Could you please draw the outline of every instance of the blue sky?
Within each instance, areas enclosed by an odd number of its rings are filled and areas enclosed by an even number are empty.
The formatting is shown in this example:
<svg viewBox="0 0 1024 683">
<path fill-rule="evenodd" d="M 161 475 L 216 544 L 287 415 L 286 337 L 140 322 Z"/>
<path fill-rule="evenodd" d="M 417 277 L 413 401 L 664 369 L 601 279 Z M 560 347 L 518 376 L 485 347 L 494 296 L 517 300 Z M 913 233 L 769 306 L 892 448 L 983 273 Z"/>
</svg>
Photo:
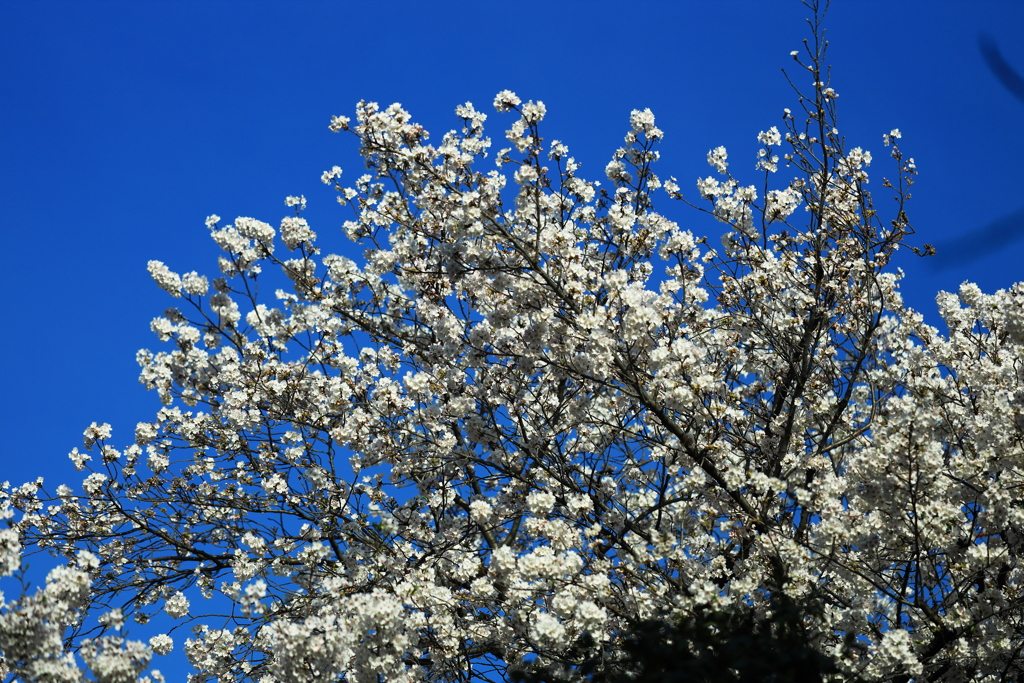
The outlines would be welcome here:
<svg viewBox="0 0 1024 683">
<path fill-rule="evenodd" d="M 797 0 L 643 1 L 375 2 L 196 2 L 2 0 L 0 9 L 0 180 L 6 253 L 2 281 L 2 422 L 7 437 L 0 461 L 0 479 L 17 483 L 44 475 L 49 485 L 80 480 L 65 456 L 91 421 L 113 423 L 115 445 L 128 445 L 135 422 L 151 418 L 159 403 L 137 383 L 136 349 L 159 347 L 148 323 L 172 303 L 145 272 L 148 259 L 160 259 L 177 271 L 215 272 L 217 252 L 203 223 L 206 215 L 252 216 L 276 225 L 285 214 L 284 196 L 305 194 L 309 218 L 324 250 L 359 255 L 342 237 L 339 226 L 349 216 L 318 177 L 337 163 L 351 180 L 363 172 L 352 137 L 327 131 L 330 115 L 350 115 L 358 99 L 401 103 L 437 137 L 455 125 L 454 107 L 469 100 L 490 114 L 489 131 L 498 141 L 511 119 L 490 109 L 494 93 L 505 88 L 547 104 L 546 139 L 562 139 L 583 165 L 582 175 L 598 179 L 627 128 L 629 110 L 650 106 L 666 136 L 658 173 L 679 177 L 684 193 L 696 198 L 695 179 L 710 172 L 704 158 L 709 148 L 727 145 L 735 174 L 752 182 L 757 133 L 779 123 L 783 107 L 797 107 L 780 69 L 795 66 L 788 55 L 807 37 L 806 10 Z M 905 296 L 935 323 L 934 293 L 972 279 L 988 292 L 1024 279 L 1024 167 L 1024 106 L 988 70 L 978 48 L 979 33 L 991 35 L 1007 61 L 1024 74 L 1024 3 L 1014 2 L 835 0 L 826 21 L 841 130 L 850 144 L 874 151 L 874 176 L 893 175 L 880 136 L 897 126 L 921 173 L 908 209 L 920 243 L 935 243 L 943 260 L 904 259 Z M 718 235 L 721 226 L 676 204 L 669 215 L 699 234 Z"/>
</svg>

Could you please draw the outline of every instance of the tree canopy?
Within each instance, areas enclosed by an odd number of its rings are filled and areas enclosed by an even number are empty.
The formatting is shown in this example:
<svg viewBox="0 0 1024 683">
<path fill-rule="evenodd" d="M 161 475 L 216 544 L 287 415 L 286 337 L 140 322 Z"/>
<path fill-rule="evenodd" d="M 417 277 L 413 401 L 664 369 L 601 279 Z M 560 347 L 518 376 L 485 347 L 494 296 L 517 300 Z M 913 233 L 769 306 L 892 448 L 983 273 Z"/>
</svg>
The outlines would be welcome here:
<svg viewBox="0 0 1024 683">
<path fill-rule="evenodd" d="M 1020 552 L 1024 551 L 1024 285 L 987 295 L 971 284 L 937 298 L 949 332 L 936 331 L 903 304 L 892 258 L 914 235 L 904 208 L 916 171 L 895 130 L 881 137 L 890 173 L 876 182 L 879 206 L 868 189 L 869 150 L 849 146 L 839 131 L 818 11 L 811 38 L 793 57 L 794 109 L 757 137 L 756 170 L 749 180 L 734 176 L 726 149 L 714 147 L 692 203 L 676 178 L 654 173 L 662 132 L 650 110 L 636 110 L 600 181 L 582 178 L 566 143 L 542 136 L 545 105 L 500 91 L 492 103 L 508 126 L 498 150 L 484 131 L 486 115 L 468 103 L 455 108 L 458 126 L 435 142 L 402 106 L 359 102 L 354 120 L 334 116 L 330 127 L 357 140 L 367 171 L 348 186 L 337 166 L 322 175 L 353 213 L 343 230 L 366 250 L 362 262 L 322 252 L 297 196 L 278 228 L 252 218 L 206 220 L 221 254 L 215 279 L 150 261 L 152 278 L 177 301 L 152 324 L 163 350 L 138 352 L 142 380 L 166 405 L 120 449 L 108 424 L 92 424 L 70 457 L 85 475 L 80 490 L 30 483 L 2 491 L 8 527 L 0 532 L 0 574 L 15 574 L 23 554 L 45 550 L 67 559 L 37 591 L 3 603 L 0 645 L 10 675 L 35 681 L 135 681 L 159 655 L 181 650 L 196 669 L 190 680 L 489 681 L 516 675 L 622 680 L 636 674 L 636 633 L 677 633 L 681 663 L 709 647 L 721 653 L 801 639 L 793 670 L 812 662 L 837 681 L 1015 681 L 1024 674 Z M 718 219 L 721 239 L 699 236 L 654 207 L 672 203 Z M 144 643 L 120 632 L 178 619 Z"/>
</svg>

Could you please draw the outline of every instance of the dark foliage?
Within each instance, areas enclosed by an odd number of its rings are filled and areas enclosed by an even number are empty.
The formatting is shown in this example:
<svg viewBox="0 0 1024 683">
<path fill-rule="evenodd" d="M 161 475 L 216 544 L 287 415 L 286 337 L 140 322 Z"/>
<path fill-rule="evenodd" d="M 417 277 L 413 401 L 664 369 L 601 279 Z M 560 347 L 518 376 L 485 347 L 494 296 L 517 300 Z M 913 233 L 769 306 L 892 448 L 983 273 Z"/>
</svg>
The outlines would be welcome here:
<svg viewBox="0 0 1024 683">
<path fill-rule="evenodd" d="M 801 609 L 790 601 L 776 601 L 769 617 L 758 617 L 749 609 L 709 611 L 676 623 L 654 620 L 639 623 L 624 637 L 622 645 L 623 657 L 616 661 L 604 661 L 600 654 L 591 656 L 574 671 L 589 683 L 743 683 L 821 683 L 828 674 L 839 672 L 832 662 L 812 647 Z M 512 678 L 519 683 L 564 683 L 572 674 L 564 668 L 539 667 L 532 670 L 513 673 Z M 592 643 L 579 643 L 584 648 Z"/>
</svg>

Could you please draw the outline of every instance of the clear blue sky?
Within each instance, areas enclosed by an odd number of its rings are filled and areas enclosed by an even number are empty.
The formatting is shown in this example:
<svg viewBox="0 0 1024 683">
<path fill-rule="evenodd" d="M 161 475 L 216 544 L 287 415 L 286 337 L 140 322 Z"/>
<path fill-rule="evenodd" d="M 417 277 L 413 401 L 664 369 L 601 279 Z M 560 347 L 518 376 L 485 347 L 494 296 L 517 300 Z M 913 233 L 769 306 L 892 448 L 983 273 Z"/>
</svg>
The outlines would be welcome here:
<svg viewBox="0 0 1024 683">
<path fill-rule="evenodd" d="M 495 92 L 507 88 L 547 104 L 546 138 L 561 138 L 584 164 L 583 175 L 598 178 L 626 129 L 630 109 L 651 107 L 666 134 L 659 174 L 676 176 L 692 198 L 709 148 L 726 144 L 739 177 L 752 172 L 758 131 L 780 123 L 781 110 L 796 104 L 781 72 L 808 33 L 803 20 L 809 13 L 797 0 L 458 2 L 230 2 L 219 0 L 185 2 L 0 0 L 0 188 L 3 228 L 0 419 L 7 435 L 0 461 L 0 479 L 19 483 L 43 474 L 50 485 L 80 481 L 66 457 L 90 421 L 112 422 L 117 446 L 128 445 L 136 421 L 151 418 L 159 403 L 137 383 L 136 349 L 159 345 L 148 323 L 172 303 L 145 272 L 148 259 L 164 260 L 175 271 L 215 272 L 217 252 L 202 222 L 208 214 L 253 216 L 276 225 L 285 214 L 284 196 L 306 194 L 309 218 L 326 251 L 352 250 L 339 231 L 347 216 L 318 177 L 337 163 L 351 180 L 362 172 L 351 136 L 329 133 L 330 115 L 351 114 L 358 99 L 401 103 L 437 137 L 454 125 L 453 107 L 469 100 L 490 114 L 490 132 L 498 140 L 509 120 L 489 108 Z M 1024 278 L 1024 227 L 974 254 L 956 242 L 1024 206 L 1024 108 L 987 69 L 978 49 L 978 33 L 990 33 L 1008 61 L 1024 74 L 1024 2 L 835 0 L 828 19 L 834 87 L 840 94 L 840 127 L 851 145 L 873 150 L 875 178 L 892 174 L 880 137 L 897 126 L 921 173 L 908 211 L 920 238 L 952 255 L 943 267 L 907 258 L 906 299 L 935 323 L 934 294 L 970 279 L 989 292 Z M 700 234 L 717 234 L 721 227 L 677 204 L 670 215 Z"/>
</svg>

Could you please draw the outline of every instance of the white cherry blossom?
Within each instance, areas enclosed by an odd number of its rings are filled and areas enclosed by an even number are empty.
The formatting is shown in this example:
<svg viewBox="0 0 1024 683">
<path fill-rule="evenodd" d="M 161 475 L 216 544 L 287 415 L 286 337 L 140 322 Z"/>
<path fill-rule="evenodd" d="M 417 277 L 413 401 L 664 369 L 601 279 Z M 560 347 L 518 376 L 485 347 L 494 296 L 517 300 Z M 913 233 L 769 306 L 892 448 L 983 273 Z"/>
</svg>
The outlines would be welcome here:
<svg viewBox="0 0 1024 683">
<path fill-rule="evenodd" d="M 799 606 L 811 643 L 851 681 L 998 681 L 1024 677 L 1024 564 L 1024 284 L 988 295 L 969 282 L 936 300 L 948 330 L 936 331 L 902 301 L 892 256 L 915 242 L 904 204 L 916 170 L 897 147 L 898 129 L 883 138 L 895 165 L 893 182 L 869 184 L 870 150 L 846 146 L 835 125 L 835 98 L 818 41 L 807 44 L 812 88 L 797 99 L 806 116 L 791 113 L 759 135 L 759 179 L 732 176 L 724 146 L 706 155 L 716 175 L 702 179 L 689 208 L 676 178 L 654 174 L 663 134 L 650 110 L 635 109 L 600 182 L 583 178 L 566 142 L 547 142 L 546 106 L 503 90 L 493 100 L 509 146 L 492 158 L 483 115 L 470 102 L 455 107 L 456 128 L 436 139 L 401 106 L 359 102 L 353 117 L 332 117 L 330 129 L 352 136 L 368 171 L 344 187 L 338 166 L 321 176 L 351 213 L 342 230 L 365 255 L 358 261 L 329 252 L 303 216 L 304 197 L 289 197 L 279 231 L 258 218 L 206 219 L 219 275 L 177 274 L 155 260 L 147 268 L 176 304 L 151 323 L 159 349 L 139 351 L 140 379 L 164 405 L 116 446 L 110 424 L 92 422 L 70 457 L 83 480 L 47 489 L 42 479 L 0 489 L 0 575 L 16 575 L 28 552 L 60 558 L 41 589 L 0 598 L 0 644 L 7 669 L 20 680 L 140 682 L 157 655 L 188 659 L 198 680 L 277 681 L 315 680 L 492 681 L 521 668 L 552 666 L 578 681 L 585 662 L 615 674 L 628 628 L 649 618 L 672 622 L 737 607 L 768 617 L 781 596 Z M 136 640 L 135 628 L 165 622 L 171 630 Z M 779 178 L 780 157 L 794 178 Z"/>
</svg>

